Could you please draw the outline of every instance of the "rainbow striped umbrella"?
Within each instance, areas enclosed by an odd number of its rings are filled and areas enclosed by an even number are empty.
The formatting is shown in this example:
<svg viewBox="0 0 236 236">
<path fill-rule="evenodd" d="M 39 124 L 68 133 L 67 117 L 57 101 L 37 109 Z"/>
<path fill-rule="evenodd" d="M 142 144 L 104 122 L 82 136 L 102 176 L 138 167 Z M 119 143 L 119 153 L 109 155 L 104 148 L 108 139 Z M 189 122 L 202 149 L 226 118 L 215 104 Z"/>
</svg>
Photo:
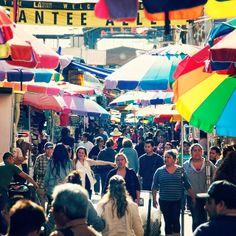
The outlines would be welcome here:
<svg viewBox="0 0 236 236">
<path fill-rule="evenodd" d="M 209 133 L 213 132 L 214 128 L 216 129 L 216 134 L 220 136 L 227 136 L 236 137 L 236 124 L 234 115 L 236 107 L 236 77 L 232 76 L 213 73 L 206 78 L 202 80 L 197 83 L 191 88 L 189 88 L 179 95 L 178 90 L 174 91 L 175 95 L 178 97 L 176 105 L 176 108 L 180 113 L 191 125 Z M 182 83 L 183 90 L 185 85 Z M 177 79 L 176 83 L 179 81 Z"/>
</svg>

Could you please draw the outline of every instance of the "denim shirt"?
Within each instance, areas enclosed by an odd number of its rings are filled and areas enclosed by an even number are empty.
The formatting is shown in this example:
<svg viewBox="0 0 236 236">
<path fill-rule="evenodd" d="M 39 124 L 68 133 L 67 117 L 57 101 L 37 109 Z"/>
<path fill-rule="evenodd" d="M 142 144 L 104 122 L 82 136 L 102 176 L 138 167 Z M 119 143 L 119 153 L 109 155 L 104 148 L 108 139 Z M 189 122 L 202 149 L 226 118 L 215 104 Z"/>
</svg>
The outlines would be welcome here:
<svg viewBox="0 0 236 236">
<path fill-rule="evenodd" d="M 72 161 L 70 160 L 68 160 L 66 164 L 65 169 L 61 166 L 60 167 L 60 172 L 59 170 L 60 175 L 56 175 L 55 173 L 55 169 L 54 171 L 52 170 L 53 164 L 53 160 L 51 159 L 48 164 L 46 174 L 45 173 L 44 185 L 47 190 L 47 195 L 51 195 L 53 191 L 53 188 L 57 185 L 64 182 L 65 178 L 70 172 L 72 169 Z"/>
</svg>

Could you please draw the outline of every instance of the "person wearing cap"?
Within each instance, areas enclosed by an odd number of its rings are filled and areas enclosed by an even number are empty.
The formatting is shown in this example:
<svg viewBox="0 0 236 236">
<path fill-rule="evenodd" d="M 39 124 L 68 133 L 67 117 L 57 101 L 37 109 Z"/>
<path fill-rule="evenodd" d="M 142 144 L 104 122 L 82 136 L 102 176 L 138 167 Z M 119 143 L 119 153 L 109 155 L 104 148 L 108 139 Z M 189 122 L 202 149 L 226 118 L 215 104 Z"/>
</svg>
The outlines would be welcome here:
<svg viewBox="0 0 236 236">
<path fill-rule="evenodd" d="M 44 185 L 44 180 L 48 164 L 49 161 L 52 156 L 54 148 L 54 146 L 52 142 L 46 142 L 44 146 L 44 153 L 39 155 L 36 159 L 34 167 L 34 178 L 37 183 L 38 183 L 39 187 L 37 191 L 42 206 L 45 207 L 45 204 L 47 200 L 46 191 Z"/>
<path fill-rule="evenodd" d="M 194 236 L 236 236 L 236 185 L 233 184 L 225 180 L 220 180 L 212 183 L 208 190 L 208 192 L 206 193 L 197 194 L 197 197 L 206 199 L 206 203 L 205 208 L 210 218 L 210 221 L 202 224 L 196 228 L 194 232 Z"/>
<path fill-rule="evenodd" d="M 117 141 L 122 135 L 122 134 L 119 130 L 118 128 L 114 128 L 114 129 L 110 134 L 111 137 L 114 142 L 113 149 L 117 150 L 116 149 L 118 148 L 118 144 Z"/>
</svg>

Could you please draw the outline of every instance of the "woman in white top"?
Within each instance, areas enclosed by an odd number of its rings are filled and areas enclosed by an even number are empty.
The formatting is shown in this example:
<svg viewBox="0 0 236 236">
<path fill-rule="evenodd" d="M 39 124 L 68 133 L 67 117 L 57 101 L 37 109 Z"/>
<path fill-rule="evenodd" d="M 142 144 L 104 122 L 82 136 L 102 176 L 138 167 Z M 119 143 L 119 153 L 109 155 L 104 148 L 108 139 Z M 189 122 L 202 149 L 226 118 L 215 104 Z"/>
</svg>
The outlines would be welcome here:
<svg viewBox="0 0 236 236">
<path fill-rule="evenodd" d="M 139 212 L 138 206 L 131 198 L 126 190 L 124 177 L 117 175 L 115 175 L 110 179 L 109 184 L 108 191 L 103 197 L 100 201 L 97 206 L 97 211 L 98 215 L 102 217 L 106 222 L 106 226 L 102 233 L 103 236 L 143 236 L 144 233 L 142 221 Z"/>
<path fill-rule="evenodd" d="M 87 151 L 85 147 L 79 146 L 76 151 L 76 156 L 74 161 L 74 165 L 76 170 L 80 170 L 82 174 L 81 178 L 82 182 L 82 186 L 88 191 L 89 195 L 90 199 L 91 198 L 92 192 L 94 185 L 96 182 L 91 166 L 98 165 L 110 165 L 114 167 L 117 165 L 113 162 L 104 161 L 89 159 L 87 156 Z"/>
</svg>

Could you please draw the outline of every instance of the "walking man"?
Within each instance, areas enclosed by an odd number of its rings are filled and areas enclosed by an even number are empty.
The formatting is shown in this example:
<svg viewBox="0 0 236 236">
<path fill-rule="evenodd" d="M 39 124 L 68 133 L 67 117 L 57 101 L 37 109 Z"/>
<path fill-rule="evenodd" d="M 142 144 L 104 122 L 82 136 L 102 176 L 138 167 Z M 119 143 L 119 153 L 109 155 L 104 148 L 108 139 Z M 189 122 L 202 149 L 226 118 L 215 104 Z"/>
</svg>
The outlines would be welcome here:
<svg viewBox="0 0 236 236">
<path fill-rule="evenodd" d="M 224 180 L 219 180 L 221 181 L 216 181 L 212 183 L 212 184 L 209 188 L 207 193 L 197 194 L 197 197 L 202 198 L 206 198 L 206 203 L 205 208 L 209 215 L 210 221 L 206 223 L 201 224 L 194 232 L 194 236 L 234 236 L 236 232 L 236 185 Z"/>
</svg>

